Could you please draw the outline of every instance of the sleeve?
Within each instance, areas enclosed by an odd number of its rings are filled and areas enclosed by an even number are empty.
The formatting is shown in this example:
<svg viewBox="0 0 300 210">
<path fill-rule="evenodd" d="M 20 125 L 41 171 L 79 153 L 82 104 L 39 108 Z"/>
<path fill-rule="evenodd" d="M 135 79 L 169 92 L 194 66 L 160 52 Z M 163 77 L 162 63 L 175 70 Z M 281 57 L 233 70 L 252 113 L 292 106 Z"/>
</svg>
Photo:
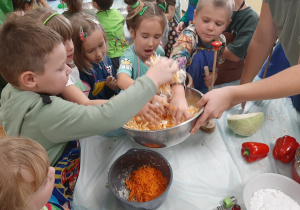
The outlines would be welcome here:
<svg viewBox="0 0 300 210">
<path fill-rule="evenodd" d="M 104 132 L 110 131 L 121 127 L 139 112 L 143 107 L 157 92 L 157 88 L 153 81 L 148 76 L 144 75 L 136 80 L 130 87 L 111 99 L 107 103 L 97 106 L 86 106 L 66 101 L 58 97 L 52 96 L 52 103 L 45 105 L 37 116 L 37 127 L 43 134 L 48 141 L 63 142 L 78 139 L 94 135 L 98 135 Z"/>
<path fill-rule="evenodd" d="M 253 12 L 252 10 L 252 14 L 251 14 L 246 18 L 243 20 L 241 21 L 243 21 L 240 28 L 237 30 L 238 32 L 236 35 L 235 39 L 230 43 L 227 46 L 228 50 L 232 53 L 238 57 L 242 59 L 246 56 L 247 50 L 255 30 L 258 23 L 258 17 L 254 10 Z"/>
<path fill-rule="evenodd" d="M 192 53 L 196 48 L 197 39 L 197 35 L 195 32 L 195 30 L 191 30 L 190 31 L 191 27 L 189 27 L 184 30 L 183 31 L 174 45 L 170 56 L 173 60 L 176 60 L 179 65 L 179 68 L 182 70 L 186 71 L 186 67 L 188 60 L 189 60 Z"/>
<path fill-rule="evenodd" d="M 128 76 L 132 78 L 133 76 L 133 67 L 134 57 L 130 55 L 127 54 L 129 53 L 124 53 L 120 58 L 120 63 L 119 68 L 117 72 L 117 76 L 120 73 L 124 73 L 128 74 Z"/>
<path fill-rule="evenodd" d="M 187 20 L 187 11 L 186 11 L 179 22 L 184 22 L 184 23 L 186 27 L 188 25 Z"/>
</svg>

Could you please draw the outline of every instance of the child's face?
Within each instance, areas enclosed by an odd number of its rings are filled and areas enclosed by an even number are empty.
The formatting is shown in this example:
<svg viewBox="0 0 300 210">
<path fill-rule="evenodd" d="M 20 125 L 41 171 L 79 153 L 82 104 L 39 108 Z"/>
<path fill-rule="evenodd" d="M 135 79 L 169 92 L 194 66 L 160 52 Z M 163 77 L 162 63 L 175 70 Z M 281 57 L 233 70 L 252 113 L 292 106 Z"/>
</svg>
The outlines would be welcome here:
<svg viewBox="0 0 300 210">
<path fill-rule="evenodd" d="M 88 61 L 92 63 L 100 63 L 103 59 L 103 58 L 106 54 L 108 49 L 107 44 L 104 39 L 102 31 L 100 29 L 96 29 L 98 30 L 95 30 L 88 36 L 86 38 L 83 42 L 82 46 L 83 50 L 83 52 Z"/>
<path fill-rule="evenodd" d="M 52 95 L 58 95 L 64 90 L 68 80 L 69 75 L 71 71 L 70 66 L 69 68 L 66 64 L 66 50 L 63 44 L 62 43 L 53 49 L 53 51 L 48 55 L 47 56 L 47 61 L 44 66 L 44 73 L 42 74 L 36 74 L 35 80 L 36 84 L 36 88 L 35 92 L 42 93 L 44 93 Z"/>
<path fill-rule="evenodd" d="M 54 187 L 55 175 L 55 168 L 53 167 L 49 167 L 49 169 L 46 180 L 45 181 L 42 186 L 40 186 L 38 190 L 32 195 L 30 202 L 30 204 L 36 208 L 38 210 L 42 209 L 46 204 L 50 198 Z"/>
<path fill-rule="evenodd" d="M 68 40 L 67 39 L 64 43 L 65 48 L 67 57 L 66 63 L 68 64 L 72 62 L 73 61 L 74 49 L 74 45 L 72 39 Z"/>
<path fill-rule="evenodd" d="M 204 43 L 209 44 L 214 40 L 219 37 L 221 33 L 225 30 L 230 21 L 229 22 L 228 16 L 228 12 L 223 8 L 214 7 L 212 4 L 206 4 L 196 15 L 196 11 L 195 9 L 193 22 L 194 22 L 196 29 L 198 35 Z"/>
<path fill-rule="evenodd" d="M 159 19 L 154 18 L 152 19 L 143 19 L 140 23 L 140 24 L 136 30 L 130 29 L 130 32 L 131 36 L 134 40 L 134 48 L 139 58 L 144 62 L 150 58 L 150 57 L 157 48 L 160 43 L 163 32 L 163 28 L 161 26 Z"/>
</svg>

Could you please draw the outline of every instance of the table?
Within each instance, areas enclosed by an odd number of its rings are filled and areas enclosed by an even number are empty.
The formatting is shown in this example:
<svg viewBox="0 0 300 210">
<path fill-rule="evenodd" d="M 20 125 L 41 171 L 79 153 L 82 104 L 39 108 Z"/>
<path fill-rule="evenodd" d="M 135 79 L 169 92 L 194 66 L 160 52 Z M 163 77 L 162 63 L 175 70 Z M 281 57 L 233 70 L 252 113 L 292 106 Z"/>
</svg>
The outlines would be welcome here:
<svg viewBox="0 0 300 210">
<path fill-rule="evenodd" d="M 281 99 L 256 102 L 248 102 L 243 113 L 248 113 L 260 111 L 265 112 L 265 121 L 263 127 L 251 137 L 241 137 L 233 134 L 227 125 L 227 118 L 233 114 L 241 114 L 243 111 L 239 105 L 225 112 L 219 120 L 216 120 L 217 127 L 214 133 L 205 133 L 200 130 L 195 134 L 190 136 L 187 140 L 173 147 L 156 149 L 148 148 L 162 154 L 169 162 L 173 170 L 173 182 L 168 194 L 166 201 L 158 210 L 166 210 L 174 209 L 205 210 L 214 209 L 222 204 L 223 199 L 230 196 L 235 196 L 240 206 L 245 209 L 243 198 L 243 188 L 248 181 L 255 176 L 264 173 L 278 173 L 286 176 L 291 177 L 291 164 L 283 164 L 273 158 L 272 152 L 276 139 L 284 135 L 289 135 L 293 136 L 297 139 L 299 135 L 299 114 L 293 107 L 290 98 L 285 98 Z M 72 209 L 87 209 L 91 210 L 96 209 L 122 209 L 122 207 L 117 201 L 106 185 L 109 168 L 117 158 L 132 148 L 146 148 L 136 143 L 126 136 L 114 137 L 108 137 L 99 135 L 83 139 L 81 141 L 82 156 L 81 161 L 81 170 L 75 189 L 73 205 Z M 241 155 L 241 144 L 247 141 L 252 141 L 263 142 L 269 145 L 270 149 L 268 157 L 260 161 L 248 164 Z"/>
</svg>

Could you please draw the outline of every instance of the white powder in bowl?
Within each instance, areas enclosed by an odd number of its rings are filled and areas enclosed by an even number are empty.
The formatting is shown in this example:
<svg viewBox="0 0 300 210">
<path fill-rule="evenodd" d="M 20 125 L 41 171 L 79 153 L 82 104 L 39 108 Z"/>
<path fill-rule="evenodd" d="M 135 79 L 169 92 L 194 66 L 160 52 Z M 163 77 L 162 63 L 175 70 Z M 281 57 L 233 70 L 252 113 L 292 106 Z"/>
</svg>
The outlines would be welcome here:
<svg viewBox="0 0 300 210">
<path fill-rule="evenodd" d="M 290 197 L 279 190 L 275 189 L 270 189 L 266 188 L 268 189 L 261 189 L 255 192 L 254 192 L 249 204 L 250 208 L 249 210 L 300 210 L 300 206 Z"/>
</svg>

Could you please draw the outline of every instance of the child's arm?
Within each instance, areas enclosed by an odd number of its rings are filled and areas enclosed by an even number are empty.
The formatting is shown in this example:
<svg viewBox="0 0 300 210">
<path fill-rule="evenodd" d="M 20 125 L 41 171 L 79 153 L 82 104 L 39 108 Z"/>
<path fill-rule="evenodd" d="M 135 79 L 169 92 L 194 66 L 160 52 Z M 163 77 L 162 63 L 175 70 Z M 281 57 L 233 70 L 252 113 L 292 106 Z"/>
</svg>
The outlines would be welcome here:
<svg viewBox="0 0 300 210">
<path fill-rule="evenodd" d="M 177 123 L 179 124 L 181 122 L 190 118 L 190 114 L 188 110 L 188 104 L 185 97 L 185 93 L 184 86 L 181 84 L 176 84 L 172 85 L 172 92 L 173 94 L 170 103 L 170 111 L 175 118 Z"/>
<path fill-rule="evenodd" d="M 134 81 L 131 77 L 130 78 L 128 74 L 124 73 L 119 73 L 117 76 L 117 85 L 120 89 L 124 90 L 131 86 L 134 82 Z"/>
<path fill-rule="evenodd" d="M 106 103 L 101 106 L 79 106 L 76 104 L 68 102 L 57 97 L 51 97 L 52 103 L 43 106 L 43 109 L 37 114 L 35 119 L 38 125 L 36 132 L 41 132 L 44 138 L 51 140 L 53 142 L 63 142 L 95 135 L 116 129 L 122 126 L 137 114 L 150 100 L 157 92 L 159 86 L 172 81 L 173 75 L 179 69 L 173 65 L 172 66 L 173 61 L 167 58 L 163 58 L 147 71 L 146 75 L 139 78 L 127 89 L 111 99 Z M 29 129 L 24 129 L 24 135 L 30 137 L 33 131 Z"/>
<path fill-rule="evenodd" d="M 63 92 L 61 94 L 65 100 L 76 103 L 82 105 L 100 105 L 107 102 L 109 100 L 100 100 L 102 99 L 94 100 L 90 100 L 80 89 L 75 86 L 77 85 L 72 84 L 68 86 L 67 86 Z"/>
</svg>

